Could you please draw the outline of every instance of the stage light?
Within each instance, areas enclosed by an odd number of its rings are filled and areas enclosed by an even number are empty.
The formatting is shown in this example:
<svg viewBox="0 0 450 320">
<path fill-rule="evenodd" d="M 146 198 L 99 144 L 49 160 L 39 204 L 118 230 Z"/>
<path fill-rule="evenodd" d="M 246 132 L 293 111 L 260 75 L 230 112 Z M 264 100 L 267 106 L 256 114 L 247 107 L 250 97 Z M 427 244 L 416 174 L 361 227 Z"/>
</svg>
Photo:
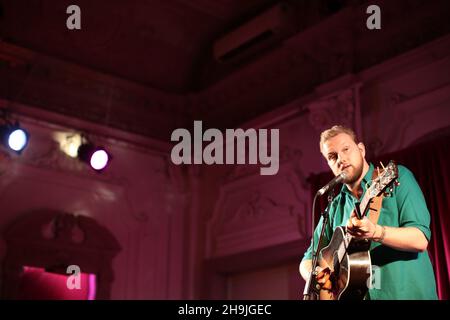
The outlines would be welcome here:
<svg viewBox="0 0 450 320">
<path fill-rule="evenodd" d="M 95 169 L 95 170 L 99 170 L 103 169 L 107 165 L 109 158 L 109 157 L 106 151 L 102 149 L 100 149 L 93 152 L 90 162 L 91 167 Z"/>
<path fill-rule="evenodd" d="M 78 158 L 82 161 L 87 163 L 96 171 L 101 171 L 106 168 L 111 158 L 108 152 L 102 147 L 95 146 L 91 143 L 85 143 L 80 145 L 78 149 Z"/>
<path fill-rule="evenodd" d="M 69 132 L 63 132 L 59 131 L 54 133 L 54 139 L 59 143 L 60 149 L 63 152 L 68 156 L 73 158 L 77 158 L 81 161 L 89 165 L 94 171 L 103 171 L 111 160 L 111 156 L 108 151 L 104 148 L 94 144 L 90 138 L 85 133 Z"/>
<path fill-rule="evenodd" d="M 29 134 L 22 128 L 16 122 L 15 126 L 8 123 L 0 126 L 1 137 L 3 144 L 12 150 L 20 154 L 24 150 L 28 143 L 29 139 Z"/>
<path fill-rule="evenodd" d="M 78 150 L 81 144 L 83 139 L 81 134 L 80 133 L 72 132 L 65 132 L 57 131 L 59 132 L 54 132 L 53 136 L 55 141 L 57 141 L 60 147 L 60 150 L 68 156 L 72 158 L 77 158 L 78 156 Z"/>
</svg>

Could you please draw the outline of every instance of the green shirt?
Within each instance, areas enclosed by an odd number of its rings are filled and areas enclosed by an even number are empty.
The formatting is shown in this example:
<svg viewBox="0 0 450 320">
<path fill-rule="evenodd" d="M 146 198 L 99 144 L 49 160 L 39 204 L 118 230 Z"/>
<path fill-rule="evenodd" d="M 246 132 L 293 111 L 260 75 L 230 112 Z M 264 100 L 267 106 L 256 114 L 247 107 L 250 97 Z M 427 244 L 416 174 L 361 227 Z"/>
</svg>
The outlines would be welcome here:
<svg viewBox="0 0 450 320">
<path fill-rule="evenodd" d="M 372 241 L 370 250 L 373 273 L 373 287 L 369 291 L 368 299 L 383 299 L 387 300 L 410 299 L 437 299 L 434 271 L 427 251 L 423 252 L 407 252 L 394 249 L 376 242 Z M 399 165 L 398 169 L 400 185 L 393 187 L 393 191 L 390 195 L 383 198 L 382 207 L 377 224 L 394 227 L 415 227 L 422 231 L 429 241 L 431 234 L 429 226 L 430 222 L 430 215 L 422 192 L 412 173 L 406 167 Z M 351 213 L 354 208 L 354 203 L 358 201 L 344 184 L 339 194 L 332 201 L 329 212 L 329 219 L 325 231 L 322 248 L 328 244 L 336 227 L 346 225 Z M 361 182 L 362 190 L 366 192 L 366 183 L 371 180 L 374 167 L 371 163 L 369 170 Z M 321 218 L 314 233 L 314 243 L 316 248 L 319 239 L 323 218 Z M 302 259 L 312 259 L 312 243 Z"/>
</svg>

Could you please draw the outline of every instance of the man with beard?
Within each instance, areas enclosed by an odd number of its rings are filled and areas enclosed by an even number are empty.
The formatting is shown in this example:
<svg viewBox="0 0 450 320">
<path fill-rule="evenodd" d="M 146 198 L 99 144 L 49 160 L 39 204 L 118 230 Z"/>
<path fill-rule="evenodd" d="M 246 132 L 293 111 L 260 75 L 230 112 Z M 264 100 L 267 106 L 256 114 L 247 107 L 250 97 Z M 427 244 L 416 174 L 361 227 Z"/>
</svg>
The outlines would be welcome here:
<svg viewBox="0 0 450 320">
<path fill-rule="evenodd" d="M 377 285 L 369 289 L 365 299 L 437 299 L 435 280 L 433 269 L 427 250 L 427 246 L 431 235 L 429 226 L 430 222 L 430 215 L 422 193 L 412 173 L 404 166 L 398 165 L 398 180 L 400 184 L 394 188 L 390 196 L 383 198 L 381 211 L 377 223 L 373 223 L 367 216 L 360 220 L 356 216 L 354 211 L 355 205 L 364 194 L 367 184 L 371 181 L 374 168 L 373 164 L 369 164 L 365 158 L 366 151 L 363 143 L 357 141 L 355 133 L 351 129 L 341 126 L 335 126 L 321 133 L 320 142 L 320 149 L 335 177 L 344 171 L 346 175 L 342 188 L 330 205 L 328 221 L 320 248 L 325 247 L 330 241 L 336 227 L 345 226 L 348 233 L 358 239 L 366 239 L 371 240 L 370 254 L 372 264 L 376 270 L 374 274 Z M 332 290 L 332 278 L 328 268 L 323 269 L 318 266 L 316 280 L 323 290 Z M 300 265 L 300 273 L 305 280 L 309 279 L 312 263 L 312 243 L 306 252 Z M 317 247 L 323 222 L 322 217 L 314 233 L 314 246 Z"/>
</svg>

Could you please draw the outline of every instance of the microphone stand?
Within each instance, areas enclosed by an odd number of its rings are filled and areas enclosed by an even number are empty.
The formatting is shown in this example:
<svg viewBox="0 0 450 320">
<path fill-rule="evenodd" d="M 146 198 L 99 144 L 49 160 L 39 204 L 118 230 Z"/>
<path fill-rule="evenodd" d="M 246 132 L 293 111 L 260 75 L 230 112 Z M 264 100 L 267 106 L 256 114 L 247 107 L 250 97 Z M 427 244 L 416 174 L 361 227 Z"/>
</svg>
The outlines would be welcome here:
<svg viewBox="0 0 450 320">
<path fill-rule="evenodd" d="M 328 193 L 327 197 L 328 203 L 325 209 L 322 214 L 323 220 L 320 236 L 318 241 L 317 250 L 314 249 L 314 233 L 315 229 L 314 224 L 314 215 L 315 203 L 317 199 L 318 194 L 316 194 L 313 201 L 312 220 L 312 239 L 313 245 L 312 249 L 313 253 L 312 266 L 309 278 L 306 284 L 304 289 L 303 300 L 317 300 L 320 292 L 320 285 L 316 281 L 316 277 L 317 273 L 315 269 L 316 269 L 318 261 L 318 255 L 320 250 L 321 250 L 320 246 L 325 230 L 325 226 L 327 225 L 329 218 L 329 209 L 332 201 L 334 197 L 332 188 Z"/>
</svg>

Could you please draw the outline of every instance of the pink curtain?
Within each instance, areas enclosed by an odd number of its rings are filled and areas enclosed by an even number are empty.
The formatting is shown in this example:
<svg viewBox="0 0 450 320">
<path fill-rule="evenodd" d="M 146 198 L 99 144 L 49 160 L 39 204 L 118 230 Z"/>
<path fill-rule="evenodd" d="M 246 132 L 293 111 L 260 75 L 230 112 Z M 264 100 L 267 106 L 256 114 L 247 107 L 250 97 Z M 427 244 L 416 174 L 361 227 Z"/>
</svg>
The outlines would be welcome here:
<svg viewBox="0 0 450 320">
<path fill-rule="evenodd" d="M 367 159 L 377 165 L 381 160 L 385 164 L 390 160 L 394 160 L 399 164 L 405 165 L 413 172 L 424 194 L 431 216 L 431 226 L 432 235 L 428 249 L 433 265 L 435 273 L 439 298 L 446 300 L 450 298 L 450 272 L 449 268 L 450 262 L 450 135 L 446 136 L 411 147 L 400 151 L 372 159 Z M 312 198 L 318 189 L 329 181 L 333 176 L 329 173 L 314 175 L 309 178 L 311 186 L 311 192 Z M 316 217 L 317 221 L 321 211 L 326 207 L 326 200 L 323 196 L 317 204 Z"/>
</svg>

